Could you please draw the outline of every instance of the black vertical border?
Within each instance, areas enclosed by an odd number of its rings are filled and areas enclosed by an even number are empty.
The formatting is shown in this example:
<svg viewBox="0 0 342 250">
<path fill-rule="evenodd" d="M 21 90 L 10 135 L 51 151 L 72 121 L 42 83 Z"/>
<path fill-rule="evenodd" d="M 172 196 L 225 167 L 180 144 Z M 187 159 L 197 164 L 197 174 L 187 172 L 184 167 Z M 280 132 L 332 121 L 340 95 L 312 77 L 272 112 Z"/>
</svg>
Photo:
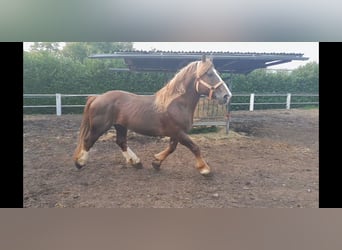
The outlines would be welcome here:
<svg viewBox="0 0 342 250">
<path fill-rule="evenodd" d="M 341 182 L 341 177 L 340 173 L 341 169 L 340 149 L 341 125 L 341 114 L 339 101 L 342 99 L 340 95 L 341 76 L 342 68 L 341 64 L 339 63 L 342 57 L 342 43 L 334 42 L 320 42 L 319 45 L 319 208 L 341 208 L 342 200 L 338 197 L 342 189 Z"/>
<path fill-rule="evenodd" d="M 23 98 L 23 42 L 4 42 L 0 43 L 0 48 L 2 53 L 1 80 L 2 93 L 1 108 L 1 118 L 0 123 L 2 127 L 0 136 L 2 147 L 2 154 L 6 159 L 2 159 L 1 170 L 1 200 L 0 198 L 1 207 L 8 208 L 19 208 L 23 207 Z"/>
</svg>

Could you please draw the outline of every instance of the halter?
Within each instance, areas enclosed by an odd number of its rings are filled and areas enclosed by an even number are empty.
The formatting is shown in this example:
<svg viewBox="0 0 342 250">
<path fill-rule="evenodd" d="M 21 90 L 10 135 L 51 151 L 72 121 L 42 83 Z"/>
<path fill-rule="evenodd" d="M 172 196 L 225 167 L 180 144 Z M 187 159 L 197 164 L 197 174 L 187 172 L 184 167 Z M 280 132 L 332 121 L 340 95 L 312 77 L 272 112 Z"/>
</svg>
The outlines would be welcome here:
<svg viewBox="0 0 342 250">
<path fill-rule="evenodd" d="M 199 85 L 200 83 L 209 89 L 210 91 L 208 96 L 209 100 L 211 100 L 213 92 L 221 85 L 224 84 L 224 81 L 221 81 L 216 84 L 213 86 L 202 80 L 200 76 L 197 76 L 196 81 L 195 87 L 198 94 L 199 92 Z M 198 68 L 198 63 L 197 66 Z"/>
</svg>

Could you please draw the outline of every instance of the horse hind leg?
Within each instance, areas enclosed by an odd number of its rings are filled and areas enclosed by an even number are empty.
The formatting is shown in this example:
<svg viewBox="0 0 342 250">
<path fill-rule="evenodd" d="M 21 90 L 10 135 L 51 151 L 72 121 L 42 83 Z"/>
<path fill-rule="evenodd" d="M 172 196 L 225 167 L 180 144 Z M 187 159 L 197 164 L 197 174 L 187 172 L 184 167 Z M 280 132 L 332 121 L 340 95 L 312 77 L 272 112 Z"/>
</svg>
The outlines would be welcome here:
<svg viewBox="0 0 342 250">
<path fill-rule="evenodd" d="M 85 166 L 88 160 L 89 152 L 90 150 L 101 135 L 105 133 L 110 127 L 109 125 L 106 126 L 102 124 L 91 124 L 89 123 L 88 127 L 84 130 L 86 131 L 81 131 L 79 142 L 76 150 L 74 156 L 74 160 L 75 166 L 79 169 L 80 169 Z"/>
<path fill-rule="evenodd" d="M 83 149 L 81 149 L 78 154 L 74 158 L 74 162 L 77 169 L 80 169 L 85 166 L 88 160 L 89 156 L 89 151 L 87 151 Z"/>
<path fill-rule="evenodd" d="M 140 159 L 137 156 L 127 145 L 127 128 L 124 127 L 120 125 L 114 125 L 115 128 L 117 132 L 116 138 L 116 142 L 119 147 L 121 148 L 123 156 L 125 157 L 127 163 L 131 164 L 133 166 L 138 169 L 143 167 L 143 166 Z"/>
<path fill-rule="evenodd" d="M 169 146 L 164 150 L 159 153 L 154 155 L 154 161 L 152 162 L 152 166 L 157 170 L 159 170 L 162 162 L 167 158 L 167 156 L 174 152 L 177 146 L 178 142 L 179 141 L 174 138 L 170 138 Z"/>
<path fill-rule="evenodd" d="M 83 140 L 81 148 L 78 155 L 75 160 L 75 164 L 78 169 L 79 169 L 86 165 L 88 159 L 89 153 L 90 150 L 101 135 L 105 133 L 108 129 L 102 129 L 100 130 L 92 128 L 87 136 L 85 136 L 84 140 Z"/>
</svg>

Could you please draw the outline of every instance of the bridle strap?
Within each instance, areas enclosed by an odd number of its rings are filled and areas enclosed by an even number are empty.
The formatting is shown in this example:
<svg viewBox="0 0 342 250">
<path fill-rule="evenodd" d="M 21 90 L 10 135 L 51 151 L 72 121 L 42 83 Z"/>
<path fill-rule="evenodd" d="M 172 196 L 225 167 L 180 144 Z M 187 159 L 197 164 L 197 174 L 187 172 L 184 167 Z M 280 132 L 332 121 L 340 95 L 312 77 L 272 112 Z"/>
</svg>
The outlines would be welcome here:
<svg viewBox="0 0 342 250">
<path fill-rule="evenodd" d="M 210 91 L 208 97 L 210 101 L 212 99 L 212 95 L 213 93 L 216 89 L 217 88 L 221 85 L 225 83 L 222 81 L 221 81 L 213 86 L 204 81 L 200 78 L 197 78 L 195 88 L 196 86 L 196 90 L 198 94 L 199 92 L 199 85 L 200 83 L 209 89 Z"/>
<path fill-rule="evenodd" d="M 223 84 L 224 84 L 224 81 L 221 81 L 214 85 L 213 86 L 209 84 L 201 79 L 201 75 L 200 77 L 197 71 L 197 76 L 195 86 L 196 92 L 199 93 L 199 84 L 201 84 L 208 88 L 210 90 L 209 92 L 208 99 L 210 100 L 212 99 L 212 95 L 213 93 L 216 89 L 217 88 Z M 199 62 L 197 62 L 197 70 L 198 68 Z"/>
</svg>

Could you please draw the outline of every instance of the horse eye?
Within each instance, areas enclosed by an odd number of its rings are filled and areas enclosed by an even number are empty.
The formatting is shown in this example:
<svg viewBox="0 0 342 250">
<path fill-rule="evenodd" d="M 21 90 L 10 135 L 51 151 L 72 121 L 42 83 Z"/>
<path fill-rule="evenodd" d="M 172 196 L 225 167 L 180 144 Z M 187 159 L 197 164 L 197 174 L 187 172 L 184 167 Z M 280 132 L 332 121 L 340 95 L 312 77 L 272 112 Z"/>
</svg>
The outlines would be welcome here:
<svg viewBox="0 0 342 250">
<path fill-rule="evenodd" d="M 208 72 L 207 74 L 210 78 L 211 76 L 212 78 L 213 74 L 212 72 Z"/>
</svg>

